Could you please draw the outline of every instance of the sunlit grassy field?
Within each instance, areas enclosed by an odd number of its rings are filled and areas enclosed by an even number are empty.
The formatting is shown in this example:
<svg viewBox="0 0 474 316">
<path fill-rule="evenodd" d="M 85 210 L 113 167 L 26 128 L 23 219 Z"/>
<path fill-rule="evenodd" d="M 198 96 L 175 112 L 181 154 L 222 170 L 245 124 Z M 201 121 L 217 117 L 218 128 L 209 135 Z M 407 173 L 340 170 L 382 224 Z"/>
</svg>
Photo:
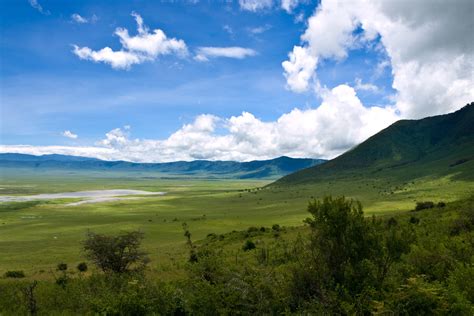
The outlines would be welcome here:
<svg viewBox="0 0 474 316">
<path fill-rule="evenodd" d="M 85 260 L 80 245 L 88 231 L 103 233 L 113 233 L 126 230 L 140 230 L 145 233 L 144 248 L 150 253 L 152 269 L 161 270 L 186 254 L 182 225 L 186 221 L 194 240 L 204 239 L 210 233 L 221 234 L 236 230 L 244 230 L 251 226 L 266 227 L 276 224 L 287 226 L 299 226 L 307 216 L 306 207 L 308 200 L 329 195 L 343 195 L 361 200 L 367 215 L 407 211 L 413 208 L 416 201 L 426 200 L 441 201 L 451 201 L 465 196 L 474 191 L 473 182 L 456 180 L 451 177 L 435 178 L 420 178 L 408 183 L 401 183 L 386 179 L 336 180 L 317 184 L 288 187 L 265 187 L 270 181 L 258 180 L 162 179 L 157 175 L 134 173 L 88 173 L 66 174 L 59 172 L 37 173 L 4 171 L 1 176 L 0 195 L 21 195 L 107 189 L 132 189 L 167 192 L 165 196 L 147 196 L 139 199 L 70 206 L 65 205 L 74 200 L 68 199 L 34 202 L 20 202 L 0 203 L 0 275 L 9 270 L 23 270 L 29 275 L 41 276 L 43 270 L 47 272 L 60 262 L 72 264 Z"/>
</svg>

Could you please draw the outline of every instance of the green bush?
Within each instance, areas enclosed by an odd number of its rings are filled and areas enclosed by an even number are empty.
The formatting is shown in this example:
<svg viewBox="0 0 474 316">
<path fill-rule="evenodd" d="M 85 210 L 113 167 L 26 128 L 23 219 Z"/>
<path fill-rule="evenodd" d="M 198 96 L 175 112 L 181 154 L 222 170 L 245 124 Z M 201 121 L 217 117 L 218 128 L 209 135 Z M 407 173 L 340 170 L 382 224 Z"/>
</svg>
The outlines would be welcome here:
<svg viewBox="0 0 474 316">
<path fill-rule="evenodd" d="M 86 262 L 82 262 L 77 265 L 77 270 L 80 272 L 86 272 L 88 269 L 87 263 Z"/>
<path fill-rule="evenodd" d="M 244 251 L 248 251 L 256 248 L 256 246 L 254 242 L 250 240 L 246 240 L 246 241 L 242 247 L 242 248 Z"/>
<path fill-rule="evenodd" d="M 248 233 L 257 232 L 260 230 L 256 227 L 252 226 L 248 228 L 247 231 Z"/>
<path fill-rule="evenodd" d="M 59 263 L 57 266 L 57 270 L 60 271 L 66 271 L 68 269 L 68 265 L 65 263 Z"/>
<path fill-rule="evenodd" d="M 12 271 L 8 271 L 4 273 L 4 277 L 7 278 L 24 278 L 25 276 L 24 272 L 20 270 L 14 270 Z"/>
<path fill-rule="evenodd" d="M 279 224 L 273 224 L 272 226 L 272 230 L 276 232 L 279 232 L 281 228 Z"/>
<path fill-rule="evenodd" d="M 292 274 L 291 295 L 291 306 L 297 310 L 302 307 L 309 312 L 322 309 L 331 314 L 365 314 L 371 312 L 370 298 L 379 295 L 389 272 L 394 263 L 400 261 L 403 254 L 408 252 L 414 237 L 409 231 L 401 231 L 395 223 L 388 228 L 382 222 L 374 218 L 366 220 L 360 203 L 343 197 L 337 198 L 326 197 L 321 201 L 316 200 L 309 203 L 308 212 L 313 216 L 305 220 L 311 230 L 309 248 L 303 261 L 293 269 Z M 316 304 L 306 305 L 311 300 L 320 301 Z"/>
<path fill-rule="evenodd" d="M 435 207 L 435 206 L 434 202 L 430 201 L 426 201 L 424 202 L 417 202 L 416 204 L 415 211 L 418 211 L 427 209 L 431 209 Z"/>
</svg>

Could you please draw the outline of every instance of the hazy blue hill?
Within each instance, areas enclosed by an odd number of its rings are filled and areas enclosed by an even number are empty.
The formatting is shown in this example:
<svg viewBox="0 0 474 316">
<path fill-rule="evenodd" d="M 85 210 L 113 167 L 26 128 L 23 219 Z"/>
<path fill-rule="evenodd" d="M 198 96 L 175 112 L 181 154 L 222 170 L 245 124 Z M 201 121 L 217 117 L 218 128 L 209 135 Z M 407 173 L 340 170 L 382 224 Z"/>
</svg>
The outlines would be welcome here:
<svg viewBox="0 0 474 316">
<path fill-rule="evenodd" d="M 343 178 L 371 176 L 372 177 L 392 175 L 399 178 L 408 179 L 425 175 L 435 175 L 439 176 L 452 174 L 460 178 L 474 179 L 474 102 L 453 113 L 426 118 L 419 120 L 400 120 L 378 133 L 359 145 L 338 157 L 323 164 L 299 171 L 284 177 L 276 182 L 275 185 L 284 185 L 300 183 L 315 183 L 328 178 Z"/>
<path fill-rule="evenodd" d="M 123 161 L 105 161 L 92 158 L 58 155 L 50 155 L 38 156 L 19 154 L 6 153 L 0 155 L 0 168 L 6 168 L 11 169 L 18 168 L 30 170 L 46 170 L 50 169 L 59 170 L 90 171 L 117 171 L 126 172 L 130 171 L 149 172 L 157 172 L 166 175 L 178 175 L 221 178 L 277 178 L 298 170 L 316 165 L 325 161 L 320 159 L 300 159 L 284 157 L 268 160 L 246 162 L 224 161 L 215 161 L 199 160 L 187 162 L 188 161 L 181 161 L 165 163 L 135 163 Z"/>
</svg>

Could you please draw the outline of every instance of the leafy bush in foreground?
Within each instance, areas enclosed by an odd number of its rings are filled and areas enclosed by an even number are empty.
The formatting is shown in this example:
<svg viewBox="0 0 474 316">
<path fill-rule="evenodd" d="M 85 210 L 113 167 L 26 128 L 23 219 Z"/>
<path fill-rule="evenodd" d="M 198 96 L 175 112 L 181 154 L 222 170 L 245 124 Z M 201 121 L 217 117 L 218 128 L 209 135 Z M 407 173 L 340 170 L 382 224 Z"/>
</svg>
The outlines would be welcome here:
<svg viewBox="0 0 474 316">
<path fill-rule="evenodd" d="M 291 287 L 292 304 L 293 308 L 297 308 L 322 310 L 345 314 L 360 313 L 364 314 L 370 311 L 370 301 L 378 297 L 381 289 L 393 263 L 400 260 L 401 255 L 408 252 L 413 239 L 408 231 L 403 234 L 399 231 L 396 224 L 384 225 L 374 218 L 369 220 L 364 217 L 361 204 L 356 201 L 339 198 L 326 197 L 323 201 L 314 201 L 309 203 L 308 210 L 312 217 L 305 220 L 311 229 L 310 241 L 307 259 L 299 266 L 293 269 L 293 281 Z M 307 302 L 312 300 L 316 302 L 309 307 Z M 384 233 L 388 227 L 388 232 Z"/>
</svg>

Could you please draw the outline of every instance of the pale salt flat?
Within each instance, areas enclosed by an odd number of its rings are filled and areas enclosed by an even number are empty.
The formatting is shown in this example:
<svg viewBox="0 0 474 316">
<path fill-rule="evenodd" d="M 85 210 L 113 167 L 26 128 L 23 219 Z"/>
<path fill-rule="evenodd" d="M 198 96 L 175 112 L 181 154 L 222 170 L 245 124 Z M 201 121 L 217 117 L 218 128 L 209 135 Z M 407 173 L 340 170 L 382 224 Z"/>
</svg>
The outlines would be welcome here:
<svg viewBox="0 0 474 316">
<path fill-rule="evenodd" d="M 114 190 L 98 190 L 84 191 L 70 192 L 47 194 L 42 194 L 23 196 L 0 196 L 0 202 L 17 202 L 39 200 L 64 199 L 65 198 L 83 198 L 84 200 L 77 202 L 66 204 L 68 206 L 74 206 L 89 203 L 95 203 L 134 199 L 137 198 L 123 198 L 120 196 L 141 195 L 162 195 L 166 192 L 154 192 L 138 190 L 118 189 Z"/>
</svg>

